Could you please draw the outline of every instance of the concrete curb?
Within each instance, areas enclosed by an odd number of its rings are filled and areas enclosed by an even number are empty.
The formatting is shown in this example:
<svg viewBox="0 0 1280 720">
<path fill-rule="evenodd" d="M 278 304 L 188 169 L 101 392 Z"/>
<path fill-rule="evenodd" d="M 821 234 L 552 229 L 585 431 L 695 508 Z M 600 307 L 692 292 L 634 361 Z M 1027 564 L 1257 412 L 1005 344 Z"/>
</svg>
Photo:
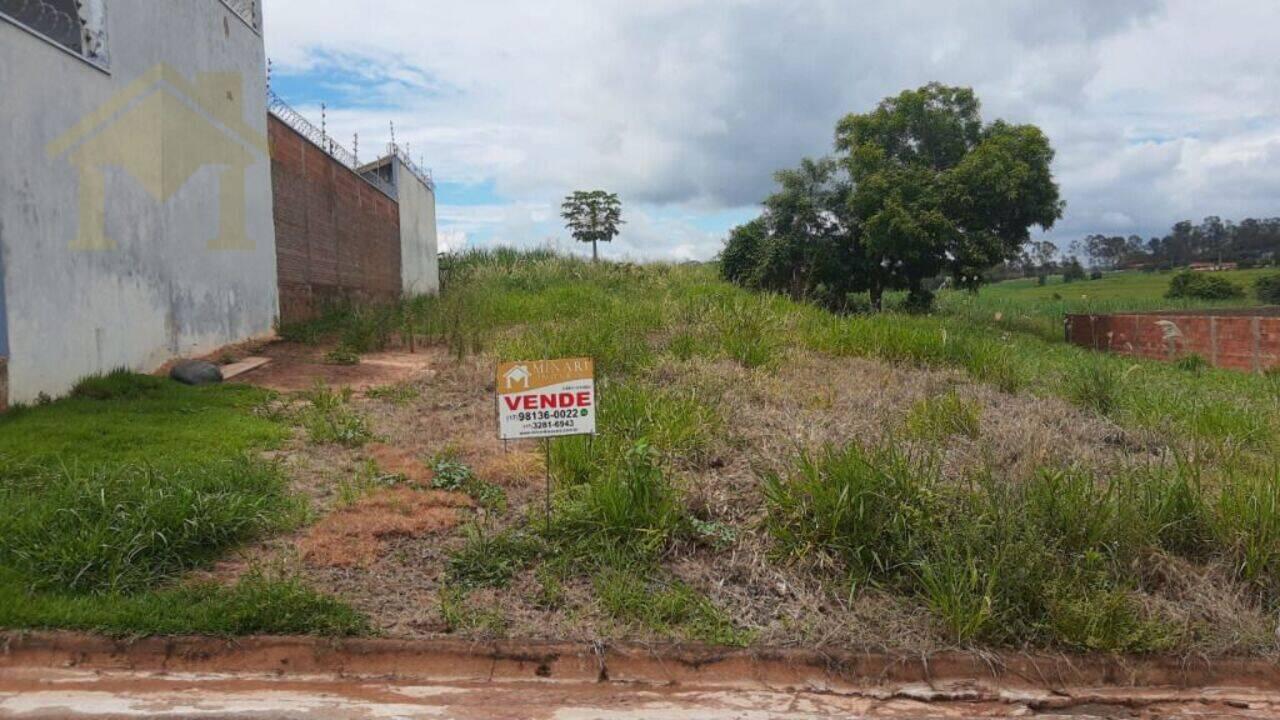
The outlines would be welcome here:
<svg viewBox="0 0 1280 720">
<path fill-rule="evenodd" d="M 1264 693 L 1280 692 L 1280 663 L 1254 658 L 1137 657 L 1035 653 L 989 653 L 949 652 L 913 656 L 870 652 L 777 648 L 733 649 L 687 645 L 612 645 L 533 641 L 471 641 L 446 637 L 414 640 L 283 637 L 154 637 L 127 639 L 68 632 L 9 632 L 0 632 L 0 668 L 67 668 L 108 671 L 192 673 L 265 673 L 280 676 L 328 675 L 436 682 L 544 681 L 706 685 L 768 688 L 795 687 L 834 692 L 857 692 L 914 686 L 939 689 L 938 700 L 1003 694 L 1017 689 L 1068 693 L 1078 697 L 1080 688 L 1168 690 L 1154 694 L 1183 697 L 1187 689 L 1232 688 Z"/>
</svg>

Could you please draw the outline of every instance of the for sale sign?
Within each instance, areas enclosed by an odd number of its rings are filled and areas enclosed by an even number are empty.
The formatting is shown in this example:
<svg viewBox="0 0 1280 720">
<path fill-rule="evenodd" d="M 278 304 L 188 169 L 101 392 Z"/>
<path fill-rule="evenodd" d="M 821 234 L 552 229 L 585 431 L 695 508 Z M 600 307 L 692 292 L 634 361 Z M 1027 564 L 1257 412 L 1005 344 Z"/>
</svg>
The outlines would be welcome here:
<svg viewBox="0 0 1280 720">
<path fill-rule="evenodd" d="M 496 383 L 500 439 L 537 438 L 595 433 L 596 398 L 594 388 L 593 360 L 588 357 L 550 360 L 509 362 L 498 365 Z"/>
</svg>

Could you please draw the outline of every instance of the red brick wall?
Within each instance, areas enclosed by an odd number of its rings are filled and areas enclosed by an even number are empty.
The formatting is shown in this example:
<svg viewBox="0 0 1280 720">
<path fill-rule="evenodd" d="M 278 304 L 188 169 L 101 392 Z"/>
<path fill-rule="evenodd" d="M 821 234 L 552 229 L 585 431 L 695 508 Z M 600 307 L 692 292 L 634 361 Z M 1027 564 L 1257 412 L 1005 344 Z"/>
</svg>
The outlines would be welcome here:
<svg viewBox="0 0 1280 720">
<path fill-rule="evenodd" d="M 345 299 L 376 302 L 395 300 L 401 293 L 399 215 L 397 203 L 270 114 L 268 133 L 270 146 L 281 320 L 287 323 L 312 317 L 329 301 Z"/>
<path fill-rule="evenodd" d="M 1114 315 L 1068 315 L 1066 319 L 1067 341 L 1084 347 L 1155 359 L 1170 360 L 1193 354 L 1198 355 L 1214 366 L 1245 371 L 1263 371 L 1280 366 L 1280 316 L 1221 315 L 1118 314 Z M 1172 341 L 1165 339 L 1165 326 L 1160 323 L 1172 323 L 1179 336 Z"/>
</svg>

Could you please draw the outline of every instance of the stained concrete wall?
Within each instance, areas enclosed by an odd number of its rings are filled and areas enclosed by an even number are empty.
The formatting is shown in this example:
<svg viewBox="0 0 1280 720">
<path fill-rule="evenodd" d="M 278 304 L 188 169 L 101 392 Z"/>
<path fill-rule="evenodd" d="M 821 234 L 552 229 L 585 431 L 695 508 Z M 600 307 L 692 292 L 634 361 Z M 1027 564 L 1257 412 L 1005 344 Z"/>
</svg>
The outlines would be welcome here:
<svg viewBox="0 0 1280 720">
<path fill-rule="evenodd" d="M 404 293 L 411 295 L 435 293 L 439 291 L 438 250 L 435 191 L 407 169 L 399 159 L 392 155 L 394 163 L 394 179 L 399 203 L 402 283 Z"/>
<path fill-rule="evenodd" d="M 114 0 L 105 6 L 109 65 L 107 72 L 9 23 L 0 22 L 0 239 L 8 328 L 10 401 L 31 401 L 38 393 L 63 394 L 79 377 L 121 366 L 147 371 L 174 357 L 207 352 L 223 344 L 269 333 L 277 311 L 276 268 L 265 107 L 265 61 L 262 35 L 218 0 Z"/>
</svg>

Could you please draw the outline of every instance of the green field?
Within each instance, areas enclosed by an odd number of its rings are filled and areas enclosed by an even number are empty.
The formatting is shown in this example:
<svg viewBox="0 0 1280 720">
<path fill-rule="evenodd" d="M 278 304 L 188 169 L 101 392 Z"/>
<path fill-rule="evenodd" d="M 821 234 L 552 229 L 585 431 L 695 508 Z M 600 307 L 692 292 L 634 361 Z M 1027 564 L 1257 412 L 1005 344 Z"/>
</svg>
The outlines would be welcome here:
<svg viewBox="0 0 1280 720">
<path fill-rule="evenodd" d="M 1276 655 L 1275 615 L 1280 605 L 1280 377 L 1191 368 L 1092 353 L 1065 343 L 1051 325 L 1065 307 L 1036 297 L 1058 290 L 1013 283 L 944 297 L 933 315 L 838 315 L 779 296 L 752 293 L 719 280 L 714 265 L 594 264 L 545 252 L 496 251 L 450 258 L 443 295 L 378 309 L 346 309 L 313 324 L 283 329 L 292 338 L 339 342 L 356 354 L 385 345 L 404 327 L 448 350 L 456 363 L 575 356 L 595 358 L 601 397 L 598 438 L 556 440 L 546 461 L 554 489 L 549 517 L 538 494 L 505 497 L 433 547 L 447 551 L 438 566 L 413 565 L 434 578 L 430 598 L 448 630 L 468 637 L 539 636 L 552 626 L 611 640 L 688 640 L 731 645 L 839 645 L 913 650 L 943 647 L 1041 647 L 1082 651 Z M 290 579 L 249 578 L 207 604 L 192 603 L 188 575 L 236 545 L 304 523 L 281 482 L 282 468 L 253 458 L 288 432 L 251 389 L 194 390 L 122 376 L 88 385 L 76 398 L 26 410 L 0 422 L 0 450 L 11 466 L 0 485 L 0 566 L 9 579 L 0 598 L 0 625 L 93 627 L 146 632 L 359 632 L 369 626 L 346 608 Z M 359 427 L 393 411 L 390 399 L 352 407 L 314 391 L 294 419 L 309 442 L 339 442 L 311 428 Z M 1071 285 L 1072 292 L 1110 287 L 1108 302 L 1161 303 L 1155 276 L 1119 276 Z M 413 418 L 440 411 L 426 386 L 402 399 Z M 225 429 L 218 442 L 198 452 L 198 429 L 207 421 Z"/>
<path fill-rule="evenodd" d="M 1246 291 L 1244 298 L 1227 301 L 1210 301 L 1186 299 L 1171 299 L 1164 297 L 1174 273 L 1129 271 L 1107 273 L 1100 279 L 1063 283 L 1061 275 L 1051 276 L 1043 287 L 1033 277 L 1006 281 L 982 287 L 978 293 L 943 291 L 938 295 L 938 312 L 961 318 L 971 323 L 1032 332 L 1048 339 L 1061 338 L 1063 317 L 1070 313 L 1108 313 L 1173 309 L 1252 306 L 1259 304 L 1252 291 L 1254 281 L 1260 277 L 1280 273 L 1277 268 L 1214 272 L 1215 276 L 1226 278 Z"/>
</svg>

